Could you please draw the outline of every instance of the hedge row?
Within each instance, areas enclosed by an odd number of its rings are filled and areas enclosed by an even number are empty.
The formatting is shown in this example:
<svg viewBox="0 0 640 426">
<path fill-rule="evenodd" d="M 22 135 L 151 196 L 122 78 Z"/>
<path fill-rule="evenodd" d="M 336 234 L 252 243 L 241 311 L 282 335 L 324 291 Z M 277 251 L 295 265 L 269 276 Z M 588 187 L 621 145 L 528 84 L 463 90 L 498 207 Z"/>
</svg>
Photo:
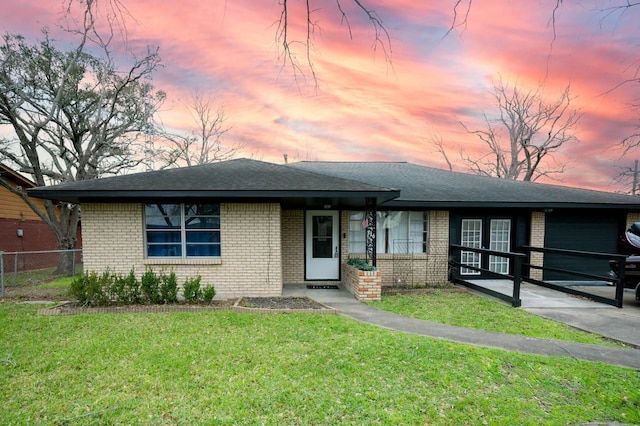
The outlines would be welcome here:
<svg viewBox="0 0 640 426">
<path fill-rule="evenodd" d="M 70 288 L 70 295 L 76 298 L 79 303 L 85 306 L 102 306 L 114 304 L 170 304 L 179 302 L 177 277 L 173 271 L 168 274 L 163 271 L 157 274 L 150 268 L 138 279 L 133 268 L 128 275 L 117 274 L 108 270 L 99 275 L 94 271 L 76 277 L 72 282 Z M 193 278 L 187 278 L 182 287 L 182 296 L 185 302 L 190 303 L 211 302 L 216 294 L 214 285 L 201 286 L 201 276 Z"/>
</svg>

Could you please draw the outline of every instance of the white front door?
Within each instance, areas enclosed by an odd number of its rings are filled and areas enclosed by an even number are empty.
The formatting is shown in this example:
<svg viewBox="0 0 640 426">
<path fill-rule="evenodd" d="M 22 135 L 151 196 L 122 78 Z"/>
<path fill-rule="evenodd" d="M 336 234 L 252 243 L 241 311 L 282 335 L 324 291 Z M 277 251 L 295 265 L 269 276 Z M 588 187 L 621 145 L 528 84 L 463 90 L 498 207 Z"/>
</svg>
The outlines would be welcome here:
<svg viewBox="0 0 640 426">
<path fill-rule="evenodd" d="M 338 211 L 306 211 L 305 239 L 305 261 L 306 279 L 311 280 L 339 280 L 340 257 L 339 250 L 339 216 Z"/>
</svg>

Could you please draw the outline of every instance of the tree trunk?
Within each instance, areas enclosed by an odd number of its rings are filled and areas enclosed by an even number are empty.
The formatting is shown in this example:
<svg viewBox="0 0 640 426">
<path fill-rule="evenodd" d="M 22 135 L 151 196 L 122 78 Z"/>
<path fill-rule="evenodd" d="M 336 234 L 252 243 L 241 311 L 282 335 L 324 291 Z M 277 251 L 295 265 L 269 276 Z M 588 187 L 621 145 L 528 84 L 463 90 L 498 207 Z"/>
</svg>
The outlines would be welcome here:
<svg viewBox="0 0 640 426">
<path fill-rule="evenodd" d="M 70 249 L 66 251 L 59 252 L 58 265 L 54 275 L 75 276 L 75 261 L 74 257 L 76 254 L 76 252 Z"/>
<path fill-rule="evenodd" d="M 62 207 L 60 214 L 59 230 L 57 240 L 59 250 L 64 250 L 59 253 L 58 264 L 55 274 L 60 275 L 71 276 L 75 275 L 76 255 L 75 251 L 77 243 L 77 232 L 79 220 L 79 206 L 71 206 L 67 204 Z"/>
</svg>

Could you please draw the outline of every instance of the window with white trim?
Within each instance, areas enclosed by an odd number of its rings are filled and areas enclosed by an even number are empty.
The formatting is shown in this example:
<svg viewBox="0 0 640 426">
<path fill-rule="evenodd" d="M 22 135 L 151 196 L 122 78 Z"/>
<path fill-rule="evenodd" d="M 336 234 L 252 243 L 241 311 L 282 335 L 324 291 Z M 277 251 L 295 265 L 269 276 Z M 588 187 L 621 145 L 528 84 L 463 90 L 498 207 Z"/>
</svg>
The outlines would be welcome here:
<svg viewBox="0 0 640 426">
<path fill-rule="evenodd" d="M 220 222 L 220 204 L 186 204 L 145 204 L 145 240 L 147 257 L 219 257 L 221 253 Z"/>
<path fill-rule="evenodd" d="M 376 218 L 376 252 L 380 254 L 390 253 L 403 254 L 428 253 L 429 249 L 429 211 L 378 211 Z M 350 212 L 349 221 L 349 253 L 365 253 L 365 231 L 366 225 L 364 212 Z"/>
<path fill-rule="evenodd" d="M 349 253 L 366 253 L 366 238 L 365 231 L 366 225 L 364 212 L 350 212 L 349 219 Z"/>
</svg>

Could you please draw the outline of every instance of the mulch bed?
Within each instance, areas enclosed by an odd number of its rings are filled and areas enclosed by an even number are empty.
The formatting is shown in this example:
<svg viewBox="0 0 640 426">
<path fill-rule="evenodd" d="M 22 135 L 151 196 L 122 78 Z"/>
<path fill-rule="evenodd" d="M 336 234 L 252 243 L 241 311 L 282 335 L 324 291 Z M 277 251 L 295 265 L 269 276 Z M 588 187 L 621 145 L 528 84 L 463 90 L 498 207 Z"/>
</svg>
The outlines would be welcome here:
<svg viewBox="0 0 640 426">
<path fill-rule="evenodd" d="M 239 299 L 215 300 L 211 303 L 191 304 L 182 303 L 162 305 L 120 305 L 89 307 L 79 305 L 75 303 L 63 303 L 59 305 L 38 310 L 38 314 L 45 316 L 55 316 L 100 313 L 154 313 L 179 312 L 218 311 L 222 310 L 253 313 L 302 313 L 325 314 L 338 314 L 336 310 L 306 297 L 244 297 Z"/>
</svg>

